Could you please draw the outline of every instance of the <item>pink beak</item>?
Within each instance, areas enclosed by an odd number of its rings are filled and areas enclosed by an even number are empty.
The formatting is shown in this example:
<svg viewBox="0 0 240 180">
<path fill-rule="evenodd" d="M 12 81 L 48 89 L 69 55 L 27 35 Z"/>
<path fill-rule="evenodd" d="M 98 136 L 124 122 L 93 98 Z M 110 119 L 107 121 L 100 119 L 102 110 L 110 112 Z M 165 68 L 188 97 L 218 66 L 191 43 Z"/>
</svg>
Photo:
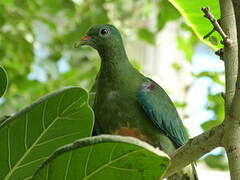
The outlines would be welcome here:
<svg viewBox="0 0 240 180">
<path fill-rule="evenodd" d="M 91 37 L 87 35 L 85 35 L 82 39 L 75 43 L 74 46 L 76 48 L 80 47 L 80 46 L 85 44 L 90 38 L 91 40 Z"/>
</svg>

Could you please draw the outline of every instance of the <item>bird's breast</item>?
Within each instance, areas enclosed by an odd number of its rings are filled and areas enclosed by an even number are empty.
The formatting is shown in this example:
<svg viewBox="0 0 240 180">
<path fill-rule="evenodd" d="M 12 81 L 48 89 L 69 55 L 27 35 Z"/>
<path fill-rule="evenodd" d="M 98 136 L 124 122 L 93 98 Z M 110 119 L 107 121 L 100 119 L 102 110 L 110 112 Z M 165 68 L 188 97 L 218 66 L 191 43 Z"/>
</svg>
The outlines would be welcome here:
<svg viewBox="0 0 240 180">
<path fill-rule="evenodd" d="M 113 134 L 125 136 L 131 136 L 146 141 L 146 130 L 152 128 L 153 124 L 148 119 L 146 115 L 139 104 L 136 95 L 137 93 L 126 92 L 122 90 L 110 90 L 106 91 L 103 91 L 96 93 L 96 97 L 95 102 L 93 107 L 95 114 L 96 120 L 98 124 L 101 129 L 101 133 L 109 134 Z"/>
</svg>

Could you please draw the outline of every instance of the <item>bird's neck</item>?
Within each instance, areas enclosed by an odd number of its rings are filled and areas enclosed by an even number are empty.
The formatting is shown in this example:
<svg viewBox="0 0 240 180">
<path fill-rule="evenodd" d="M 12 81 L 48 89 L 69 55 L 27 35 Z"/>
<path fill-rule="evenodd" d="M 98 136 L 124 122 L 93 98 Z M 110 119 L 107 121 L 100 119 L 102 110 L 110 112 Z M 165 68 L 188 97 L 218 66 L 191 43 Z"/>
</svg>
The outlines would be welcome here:
<svg viewBox="0 0 240 180">
<path fill-rule="evenodd" d="M 136 71 L 132 66 L 129 61 L 125 51 L 124 48 L 118 48 L 114 49 L 110 50 L 112 51 L 107 51 L 99 52 L 101 59 L 101 63 L 100 74 L 101 78 L 112 80 L 117 80 L 120 78 L 121 80 L 126 78 L 130 78 Z"/>
</svg>

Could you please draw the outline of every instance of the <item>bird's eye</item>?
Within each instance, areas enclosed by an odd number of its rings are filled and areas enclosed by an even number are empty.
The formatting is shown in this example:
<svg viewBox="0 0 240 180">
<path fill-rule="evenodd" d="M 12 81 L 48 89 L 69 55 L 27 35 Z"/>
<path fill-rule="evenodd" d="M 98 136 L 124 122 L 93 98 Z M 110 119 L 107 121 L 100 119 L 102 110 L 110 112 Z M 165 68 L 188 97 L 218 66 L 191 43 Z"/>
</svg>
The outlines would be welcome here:
<svg viewBox="0 0 240 180">
<path fill-rule="evenodd" d="M 109 30 L 105 28 L 104 28 L 100 30 L 100 35 L 105 36 L 109 34 Z"/>
</svg>

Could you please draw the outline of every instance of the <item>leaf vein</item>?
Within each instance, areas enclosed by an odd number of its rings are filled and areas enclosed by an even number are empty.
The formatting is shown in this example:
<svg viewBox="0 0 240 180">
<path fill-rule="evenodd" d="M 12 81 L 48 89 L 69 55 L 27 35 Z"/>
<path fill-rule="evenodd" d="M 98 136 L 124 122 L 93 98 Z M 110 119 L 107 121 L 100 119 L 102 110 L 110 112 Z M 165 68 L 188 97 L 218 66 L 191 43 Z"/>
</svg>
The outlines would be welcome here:
<svg viewBox="0 0 240 180">
<path fill-rule="evenodd" d="M 84 96 L 80 96 L 80 97 L 71 103 L 60 115 L 60 116 L 64 115 L 65 111 L 66 112 L 74 105 L 83 98 L 84 98 Z"/>
<path fill-rule="evenodd" d="M 84 177 L 84 180 L 87 180 L 88 179 L 95 174 L 100 171 L 107 167 L 109 167 L 107 166 L 122 159 L 126 157 L 135 153 L 137 153 L 141 151 L 144 151 L 142 150 L 136 150 L 131 152 L 130 152 L 123 155 L 111 161 L 110 161 L 96 169 L 91 172 L 88 176 Z"/>
<path fill-rule="evenodd" d="M 44 160 L 48 157 L 44 157 L 34 160 L 31 161 L 21 165 L 16 168 L 17 169 L 27 166 L 34 163 L 38 161 Z"/>
<path fill-rule="evenodd" d="M 65 95 L 66 94 L 62 94 L 62 96 L 60 98 L 58 102 L 57 109 L 57 115 L 60 116 L 60 108 L 63 98 Z"/>
<path fill-rule="evenodd" d="M 43 110 L 42 115 L 42 125 L 44 131 L 46 129 L 45 122 L 46 116 L 45 118 L 46 108 L 48 100 L 47 99 L 46 102 L 44 102 Z"/>
<path fill-rule="evenodd" d="M 25 150 L 27 150 L 28 149 L 27 142 L 28 126 L 28 112 L 26 112 L 25 117 L 25 127 L 24 140 Z"/>
<path fill-rule="evenodd" d="M 67 180 L 68 179 L 67 176 L 68 178 L 68 173 L 70 165 L 72 158 L 72 151 L 71 151 L 69 156 L 66 169 L 65 174 L 65 178 L 63 179 Z"/>
<path fill-rule="evenodd" d="M 10 129 L 9 127 L 7 131 L 8 137 L 8 163 L 10 171 L 12 170 L 11 161 L 11 154 L 10 141 Z"/>
<path fill-rule="evenodd" d="M 17 168 L 18 166 L 25 158 L 29 153 L 35 146 L 37 143 L 51 127 L 58 119 L 58 117 L 56 117 L 44 131 L 40 135 L 33 143 L 29 148 L 23 155 L 16 163 L 9 173 L 7 174 L 6 179 L 8 179 L 11 175 Z"/>
<path fill-rule="evenodd" d="M 109 161 L 113 160 L 112 159 L 112 156 L 114 151 L 118 145 L 119 144 L 115 144 L 113 147 L 109 157 Z"/>
<path fill-rule="evenodd" d="M 93 146 L 90 147 L 90 148 L 86 162 L 84 170 L 85 172 L 85 176 L 87 176 L 87 172 L 88 164 L 90 157 L 91 154 L 93 149 Z"/>
<path fill-rule="evenodd" d="M 56 137 L 42 142 L 37 144 L 36 143 L 36 147 L 38 147 L 42 145 L 46 144 L 53 141 L 61 139 L 67 137 L 79 134 L 82 132 L 76 132 L 74 133 L 68 134 L 61 136 Z"/>
<path fill-rule="evenodd" d="M 49 164 L 47 167 L 46 178 L 46 180 L 48 179 L 49 173 Z"/>
<path fill-rule="evenodd" d="M 124 171 L 128 171 L 132 172 L 139 171 L 138 169 L 130 169 L 118 167 L 109 165 L 108 167 L 119 170 Z"/>
</svg>

